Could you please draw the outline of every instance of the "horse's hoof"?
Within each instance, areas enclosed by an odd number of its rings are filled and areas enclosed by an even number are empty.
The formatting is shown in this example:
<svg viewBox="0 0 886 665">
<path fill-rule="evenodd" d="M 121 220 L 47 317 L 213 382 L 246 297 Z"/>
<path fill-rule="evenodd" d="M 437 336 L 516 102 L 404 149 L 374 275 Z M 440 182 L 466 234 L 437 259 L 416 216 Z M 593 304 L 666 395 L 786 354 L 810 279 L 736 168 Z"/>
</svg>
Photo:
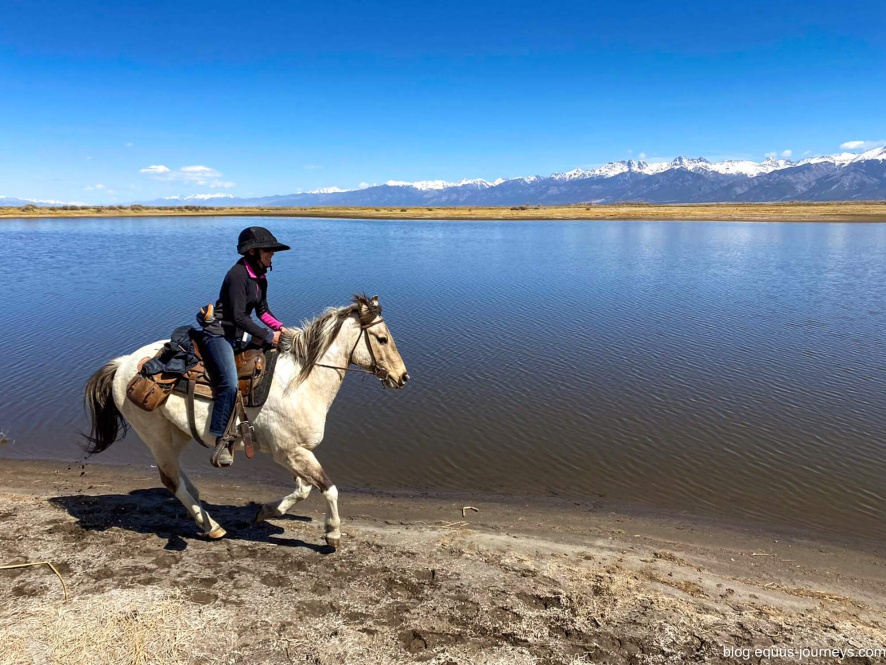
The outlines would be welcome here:
<svg viewBox="0 0 886 665">
<path fill-rule="evenodd" d="M 223 527 L 217 526 L 211 531 L 207 534 L 207 538 L 214 539 L 220 539 L 226 535 L 226 531 Z"/>
<path fill-rule="evenodd" d="M 340 546 L 340 538 L 336 538 L 328 536 L 325 536 L 325 540 L 328 546 L 334 549 L 338 549 Z"/>
<path fill-rule="evenodd" d="M 278 516 L 272 507 L 270 510 L 266 505 L 262 505 L 256 515 L 255 519 L 255 523 L 261 523 L 268 519 Z"/>
</svg>

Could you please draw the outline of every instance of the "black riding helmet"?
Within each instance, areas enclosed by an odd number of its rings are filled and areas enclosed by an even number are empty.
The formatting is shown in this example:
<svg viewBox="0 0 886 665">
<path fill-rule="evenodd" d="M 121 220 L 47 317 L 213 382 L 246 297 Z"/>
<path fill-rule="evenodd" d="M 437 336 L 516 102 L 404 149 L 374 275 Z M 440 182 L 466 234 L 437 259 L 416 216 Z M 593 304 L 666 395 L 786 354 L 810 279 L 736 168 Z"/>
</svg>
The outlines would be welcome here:
<svg viewBox="0 0 886 665">
<path fill-rule="evenodd" d="M 267 251 L 271 251 L 278 252 L 290 250 L 290 246 L 278 242 L 276 238 L 268 229 L 261 227 L 253 226 L 245 229 L 239 234 L 238 241 L 237 251 L 240 255 L 244 255 L 252 249 L 263 249 Z"/>
</svg>

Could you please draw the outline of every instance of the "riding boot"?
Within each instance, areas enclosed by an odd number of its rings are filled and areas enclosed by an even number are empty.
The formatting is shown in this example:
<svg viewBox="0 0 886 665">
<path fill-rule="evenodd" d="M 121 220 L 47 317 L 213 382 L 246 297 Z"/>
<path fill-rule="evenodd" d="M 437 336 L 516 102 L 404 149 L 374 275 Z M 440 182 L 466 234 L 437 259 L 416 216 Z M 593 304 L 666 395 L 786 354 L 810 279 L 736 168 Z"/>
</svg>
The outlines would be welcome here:
<svg viewBox="0 0 886 665">
<path fill-rule="evenodd" d="M 234 439 L 226 436 L 221 436 L 217 438 L 215 448 L 210 460 L 213 466 L 218 467 L 226 467 L 232 465 L 234 460 L 232 451 L 234 443 Z"/>
</svg>

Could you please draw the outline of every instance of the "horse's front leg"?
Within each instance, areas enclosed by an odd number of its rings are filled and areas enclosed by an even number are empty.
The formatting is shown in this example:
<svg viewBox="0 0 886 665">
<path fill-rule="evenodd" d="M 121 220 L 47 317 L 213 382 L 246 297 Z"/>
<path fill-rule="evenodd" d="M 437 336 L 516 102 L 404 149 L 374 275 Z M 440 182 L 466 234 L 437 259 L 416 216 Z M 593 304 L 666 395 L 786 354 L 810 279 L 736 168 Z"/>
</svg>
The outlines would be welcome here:
<svg viewBox="0 0 886 665">
<path fill-rule="evenodd" d="M 278 500 L 263 504 L 258 513 L 255 520 L 258 523 L 262 522 L 267 519 L 279 517 L 283 515 L 296 504 L 304 500 L 309 496 L 312 486 L 297 475 L 294 476 L 297 487 L 295 491 Z"/>
<path fill-rule="evenodd" d="M 328 545 L 337 548 L 340 543 L 341 534 L 340 529 L 340 521 L 337 504 L 338 492 L 314 455 L 311 451 L 301 447 L 275 455 L 275 459 L 289 469 L 293 475 L 315 487 L 321 492 L 326 501 L 325 538 Z M 285 501 L 293 495 L 289 495 L 280 502 Z"/>
</svg>

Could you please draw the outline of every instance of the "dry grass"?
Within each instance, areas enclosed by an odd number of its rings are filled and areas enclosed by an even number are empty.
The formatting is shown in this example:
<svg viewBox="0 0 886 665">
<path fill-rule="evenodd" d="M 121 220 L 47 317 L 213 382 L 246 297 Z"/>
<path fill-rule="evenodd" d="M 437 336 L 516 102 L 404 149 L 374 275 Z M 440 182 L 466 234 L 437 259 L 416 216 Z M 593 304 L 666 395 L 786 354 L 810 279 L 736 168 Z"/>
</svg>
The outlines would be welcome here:
<svg viewBox="0 0 886 665">
<path fill-rule="evenodd" d="M 92 467 L 86 477 L 49 466 L 8 462 L 0 472 L 0 546 L 5 561 L 53 560 L 68 580 L 75 600 L 64 604 L 57 579 L 34 567 L 11 569 L 0 577 L 0 665 L 92 663 L 186 663 L 355 665 L 434 664 L 634 663 L 648 665 L 744 662 L 721 657 L 725 646 L 881 647 L 885 644 L 882 559 L 831 556 L 830 546 L 751 540 L 724 546 L 717 532 L 705 547 L 646 535 L 629 538 L 609 537 L 616 522 L 638 535 L 649 527 L 576 512 L 572 525 L 587 524 L 582 531 L 568 532 L 523 532 L 527 524 L 550 516 L 483 503 L 470 524 L 441 520 L 442 514 L 459 519 L 463 502 L 434 503 L 412 514 L 421 520 L 387 523 L 395 502 L 352 496 L 354 511 L 368 514 L 349 520 L 347 545 L 331 556 L 304 545 L 318 538 L 316 522 L 282 519 L 260 526 L 238 527 L 239 536 L 219 541 L 184 535 L 185 549 L 168 549 L 166 516 L 156 521 L 150 513 L 173 500 L 147 491 L 132 492 L 127 499 L 92 487 L 104 479 L 120 491 L 144 488 L 144 472 Z M 211 493 L 227 504 L 243 493 L 242 487 L 215 484 Z M 64 496 L 66 510 L 34 490 Z M 778 551 L 791 550 L 791 563 L 783 564 Z M 9 485 L 28 487 L 27 494 L 9 492 Z M 772 556 L 753 556 L 767 547 Z M 121 511 L 134 514 L 121 524 Z"/>
<path fill-rule="evenodd" d="M 128 664 L 137 665 L 189 663 L 197 661 L 208 664 L 226 662 L 234 643 L 231 619 L 223 609 L 195 604 L 182 599 L 176 591 L 137 588 L 110 592 L 76 599 L 70 603 L 53 602 L 43 599 L 15 599 L 0 614 L 0 665 L 20 665 L 24 663 L 51 663 L 55 665 L 117 665 Z"/>
<path fill-rule="evenodd" d="M 553 206 L 449 207 L 335 207 L 293 208 L 269 207 L 211 207 L 153 208 L 141 206 L 125 207 L 85 207 L 77 209 L 0 207 L 0 217 L 82 217 L 245 216 L 304 217 L 380 219 L 491 220 L 648 220 L 719 221 L 833 221 L 886 222 L 886 201 L 850 202 L 805 203 L 801 202 L 731 204 L 680 204 L 660 205 L 633 203 L 606 205 L 577 204 Z"/>
<path fill-rule="evenodd" d="M 30 562 L 10 564 L 0 566 L 0 570 L 8 570 L 29 567 L 33 567 L 46 566 L 57 576 L 61 583 L 65 600 L 67 601 L 69 597 L 67 586 L 61 574 L 52 562 L 46 561 L 39 562 Z"/>
</svg>

